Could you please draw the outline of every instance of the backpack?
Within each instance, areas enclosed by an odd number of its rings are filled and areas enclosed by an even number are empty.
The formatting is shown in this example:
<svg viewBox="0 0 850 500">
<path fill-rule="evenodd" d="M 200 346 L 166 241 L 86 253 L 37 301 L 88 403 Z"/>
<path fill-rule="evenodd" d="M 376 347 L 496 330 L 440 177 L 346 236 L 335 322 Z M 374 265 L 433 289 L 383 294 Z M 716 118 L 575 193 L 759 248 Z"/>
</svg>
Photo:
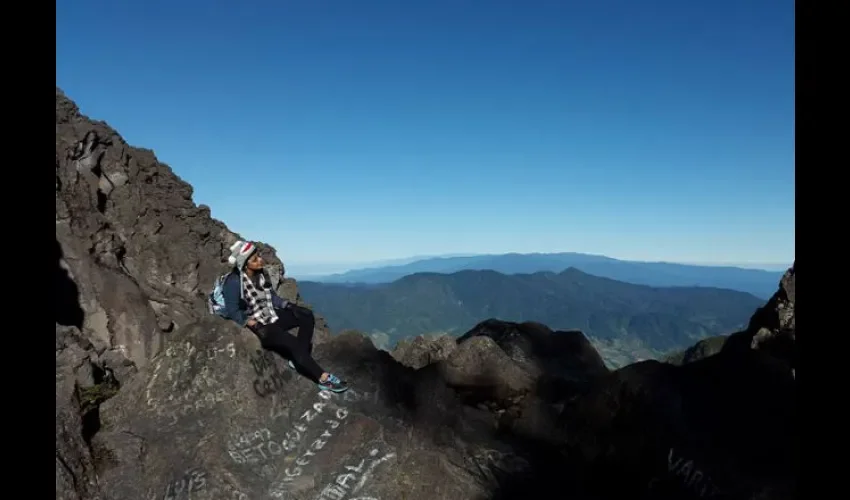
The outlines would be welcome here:
<svg viewBox="0 0 850 500">
<path fill-rule="evenodd" d="M 220 276 L 215 280 L 212 292 L 208 295 L 208 309 L 210 313 L 226 319 L 232 319 L 226 314 L 225 303 L 225 299 L 223 293 L 223 289 L 225 281 L 232 274 L 232 270 Z"/>
</svg>

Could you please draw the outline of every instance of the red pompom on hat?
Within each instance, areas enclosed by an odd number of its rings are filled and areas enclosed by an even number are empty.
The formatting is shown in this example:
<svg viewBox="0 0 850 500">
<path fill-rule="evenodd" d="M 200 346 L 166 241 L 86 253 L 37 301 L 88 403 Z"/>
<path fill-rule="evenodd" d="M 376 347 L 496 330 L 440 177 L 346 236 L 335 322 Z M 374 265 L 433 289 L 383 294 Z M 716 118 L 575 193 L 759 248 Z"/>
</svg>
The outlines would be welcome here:
<svg viewBox="0 0 850 500">
<path fill-rule="evenodd" d="M 256 252 L 257 248 L 252 242 L 236 241 L 230 248 L 231 252 L 231 256 L 228 257 L 228 262 L 241 270 L 245 265 L 250 257 Z"/>
</svg>

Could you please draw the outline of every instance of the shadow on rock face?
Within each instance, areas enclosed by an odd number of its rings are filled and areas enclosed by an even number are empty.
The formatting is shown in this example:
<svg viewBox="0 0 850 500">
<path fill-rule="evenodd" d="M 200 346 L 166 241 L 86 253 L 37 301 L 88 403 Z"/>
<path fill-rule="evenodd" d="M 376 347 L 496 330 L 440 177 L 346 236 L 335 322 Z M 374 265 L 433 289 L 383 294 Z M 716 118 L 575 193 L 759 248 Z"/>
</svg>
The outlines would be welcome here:
<svg viewBox="0 0 850 500">
<path fill-rule="evenodd" d="M 565 439 L 561 447 L 545 442 L 527 444 L 533 466 L 524 474 L 503 474 L 502 485 L 491 498 L 496 499 L 522 498 L 526 491 L 561 492 L 575 498 L 601 498 L 693 499 L 708 498 L 751 499 L 765 494 L 765 498 L 790 499 L 796 486 L 796 387 L 788 365 L 760 352 L 752 351 L 744 353 L 720 354 L 679 367 L 654 361 L 641 362 L 620 369 L 603 378 L 586 394 L 565 409 L 562 422 Z"/>
<path fill-rule="evenodd" d="M 487 498 L 499 485 L 529 469 L 529 457 L 537 459 L 540 467 L 560 462 L 540 459 L 544 445 L 517 437 L 511 428 L 502 426 L 493 411 L 464 403 L 462 396 L 445 381 L 446 368 L 433 364 L 418 370 L 404 366 L 359 334 L 343 334 L 315 346 L 314 356 L 322 367 L 345 378 L 352 388 L 344 394 L 319 393 L 313 382 L 293 374 L 281 357 L 263 354 L 254 335 L 214 318 L 176 330 L 163 351 L 136 380 L 104 405 L 105 428 L 95 436 L 96 444 L 119 458 L 113 466 L 98 471 L 101 486 L 118 497 L 141 498 L 152 492 L 173 497 L 176 491 L 191 491 L 194 498 L 248 498 L 411 499 Z M 483 338 L 468 345 L 480 344 L 482 359 L 499 360 L 488 350 L 499 349 L 492 340 Z M 451 376 L 471 390 L 478 379 L 459 371 Z M 528 489 L 500 498 L 527 498 Z"/>
<path fill-rule="evenodd" d="M 755 313 L 747 330 L 688 351 L 706 350 L 680 366 L 654 361 L 639 362 L 601 376 L 565 404 L 553 438 L 515 443 L 516 449 L 525 449 L 530 466 L 519 473 L 501 471 L 493 500 L 535 497 L 539 493 L 579 499 L 635 498 L 642 499 L 683 499 L 716 498 L 750 500 L 757 498 L 796 499 L 799 447 L 797 442 L 796 383 L 794 372 L 797 354 L 794 309 L 794 267 L 784 275 L 778 291 L 766 305 Z M 500 345 L 528 342 L 500 324 L 486 325 L 480 331 L 499 341 Z M 546 346 L 538 355 L 552 357 L 553 346 Z"/>
<path fill-rule="evenodd" d="M 533 322 L 517 323 L 490 319 L 480 323 L 457 340 L 460 352 L 464 345 L 485 338 L 491 339 L 498 347 L 497 351 L 504 360 L 498 363 L 502 376 L 517 383 L 521 377 L 510 374 L 512 368 L 525 374 L 532 382 L 530 391 L 533 400 L 548 404 L 558 405 L 580 396 L 591 386 L 589 382 L 609 373 L 600 354 L 581 331 L 554 331 L 544 325 Z M 465 363 L 473 368 L 481 363 L 473 361 Z M 506 381 L 503 386 L 512 385 Z"/>
<path fill-rule="evenodd" d="M 57 238 L 54 249 L 55 258 L 55 286 L 54 290 L 55 298 L 55 322 L 64 326 L 74 326 L 81 330 L 84 320 L 84 313 L 79 303 L 79 291 L 77 286 L 70 276 L 68 272 L 62 265 L 62 260 L 64 256 L 61 246 Z"/>
<path fill-rule="evenodd" d="M 542 325 L 485 321 L 458 341 L 466 344 L 478 335 L 492 338 L 515 363 L 538 375 L 534 401 L 564 404 L 558 425 L 524 425 L 532 432 L 511 432 L 502 437 L 515 450 L 522 450 L 528 466 L 517 471 L 504 468 L 493 471 L 496 486 L 488 498 L 500 500 L 554 496 L 582 499 L 634 498 L 647 499 L 683 499 L 716 498 L 750 500 L 755 498 L 796 499 L 797 455 L 796 383 L 792 369 L 796 362 L 793 269 L 783 279 L 779 293 L 755 315 L 748 332 L 731 335 L 729 344 L 716 346 L 712 356 L 691 360 L 682 367 L 656 361 L 639 362 L 606 374 L 594 350 L 583 348 L 580 336 L 553 335 Z M 569 384 L 573 377 L 596 372 L 590 384 Z M 527 405 L 518 423 L 530 412 Z"/>
<path fill-rule="evenodd" d="M 345 378 L 352 388 L 342 395 L 319 392 L 313 382 L 292 373 L 282 358 L 262 352 L 255 335 L 217 318 L 205 318 L 171 333 L 162 352 L 122 391 L 103 405 L 104 428 L 93 437 L 92 446 L 105 450 L 115 460 L 97 470 L 99 486 L 115 498 L 172 498 L 191 492 L 193 498 L 246 500 L 251 498 L 352 500 L 365 498 L 422 500 L 463 498 L 501 500 L 560 497 L 578 500 L 621 498 L 652 499 L 741 498 L 793 498 L 795 442 L 795 385 L 787 364 L 755 351 L 721 353 L 680 367 L 650 360 L 609 372 L 581 333 L 553 332 L 540 325 L 493 322 L 466 337 L 444 360 L 416 369 L 401 364 L 358 333 L 341 334 L 315 346 L 314 356 L 322 367 Z"/>
</svg>

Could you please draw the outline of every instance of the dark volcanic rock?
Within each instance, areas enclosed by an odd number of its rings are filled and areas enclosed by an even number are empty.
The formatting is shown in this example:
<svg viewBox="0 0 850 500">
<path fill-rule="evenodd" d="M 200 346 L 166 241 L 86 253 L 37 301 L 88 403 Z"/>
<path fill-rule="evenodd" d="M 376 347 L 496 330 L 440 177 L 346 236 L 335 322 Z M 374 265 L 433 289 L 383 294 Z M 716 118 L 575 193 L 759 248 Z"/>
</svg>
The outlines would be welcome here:
<svg viewBox="0 0 850 500">
<path fill-rule="evenodd" d="M 748 329 L 726 338 L 709 339 L 685 352 L 682 366 L 651 361 L 629 365 L 601 378 L 586 394 L 565 408 L 561 422 L 569 430 L 564 445 L 572 458 L 563 464 L 582 477 L 584 491 L 605 497 L 629 494 L 641 498 L 795 498 L 797 467 L 796 383 L 791 363 L 796 354 L 793 309 L 793 267 L 784 277 L 779 291 L 766 305 L 755 313 Z"/>
<path fill-rule="evenodd" d="M 56 98 L 56 229 L 55 312 L 57 327 L 57 492 L 57 496 L 71 498 L 95 498 L 90 445 L 75 437 L 85 413 L 87 433 L 97 433 L 99 397 L 93 407 L 83 409 L 76 395 L 82 390 L 93 392 L 104 382 L 94 378 L 108 378 L 110 386 L 127 382 L 157 354 L 170 333 L 207 315 L 203 302 L 215 277 L 225 270 L 229 245 L 239 237 L 211 217 L 209 208 L 192 203 L 192 189 L 149 151 L 131 147 L 105 123 L 89 120 L 57 87 Z M 293 280 L 286 280 L 279 289 L 290 299 L 299 300 Z M 325 322 L 317 317 L 317 344 L 329 338 Z M 282 266 L 270 246 L 261 249 L 273 267 Z"/>
<path fill-rule="evenodd" d="M 427 338 L 421 335 L 410 339 L 406 339 L 399 341 L 391 353 L 394 358 L 406 366 L 418 369 L 435 362 L 447 359 L 452 352 L 456 349 L 457 343 L 455 339 L 447 335 L 443 335 L 433 338 Z"/>
<path fill-rule="evenodd" d="M 767 487 L 786 488 L 789 494 L 795 478 L 795 390 L 793 378 L 785 366 L 764 353 L 752 352 L 716 355 L 679 367 L 654 361 L 637 363 L 615 371 L 565 413 L 565 424 L 570 430 L 566 445 L 577 459 L 569 466 L 582 472 L 586 490 L 601 495 L 617 495 L 629 491 L 655 498 L 748 498 Z"/>
<path fill-rule="evenodd" d="M 720 352 L 728 339 L 728 335 L 723 335 L 705 338 L 684 350 L 673 354 L 665 358 L 665 361 L 672 364 L 679 365 L 702 359 Z"/>
<path fill-rule="evenodd" d="M 403 366 L 360 334 L 345 334 L 317 346 L 314 354 L 320 363 L 342 373 L 354 388 L 342 395 L 319 393 L 314 384 L 292 372 L 279 357 L 260 350 L 255 336 L 228 323 L 210 317 L 176 331 L 160 355 L 113 398 L 102 405 L 102 428 L 91 443 L 112 459 L 97 471 L 100 485 L 110 498 L 146 498 L 152 495 L 177 496 L 177 491 L 193 491 L 193 498 L 408 498 L 413 499 L 488 498 L 499 486 L 499 475 L 528 469 L 527 451 L 500 436 L 497 415 L 488 410 L 489 398 L 505 398 L 516 393 L 489 392 L 479 378 L 481 372 L 502 376 L 496 387 L 523 389 L 516 384 L 532 385 L 534 380 L 509 358 L 490 338 L 480 337 L 464 342 L 447 360 L 416 370 Z M 472 389 L 477 389 L 477 400 L 486 404 L 483 410 L 470 405 L 465 396 Z"/>
<path fill-rule="evenodd" d="M 491 319 L 482 322 L 457 339 L 459 346 L 475 337 L 484 336 L 491 338 L 519 367 L 539 381 L 539 396 L 554 401 L 561 401 L 570 397 L 590 380 L 609 371 L 606 367 L 602 358 L 584 334 L 579 330 L 563 331 L 553 331 L 544 325 L 532 322 L 516 323 Z"/>
<path fill-rule="evenodd" d="M 469 426 L 467 417 L 477 410 L 462 407 L 450 391 L 431 390 L 426 376 L 414 376 L 414 371 L 399 364 L 359 335 L 345 335 L 315 347 L 318 361 L 343 373 L 354 388 L 339 396 L 319 392 L 314 384 L 295 374 L 276 356 L 261 352 L 256 337 L 218 320 L 204 320 L 182 329 L 143 373 L 103 406 L 103 429 L 95 437 L 96 446 L 109 451 L 115 460 L 98 471 L 100 485 L 110 498 L 178 497 L 178 491 L 192 492 L 192 498 L 477 498 L 492 488 L 478 470 L 495 456 L 504 462 L 514 456 L 509 448 L 493 438 L 485 426 Z"/>
<path fill-rule="evenodd" d="M 456 340 L 459 344 L 478 336 L 486 336 L 492 339 L 516 362 L 521 364 L 525 369 L 535 372 L 562 372 L 568 374 L 593 372 L 604 373 L 608 371 L 598 353 L 583 333 L 577 330 L 563 331 L 554 331 L 542 324 L 533 322 L 519 323 L 490 319 L 481 322 Z"/>
<path fill-rule="evenodd" d="M 666 361 L 677 365 L 701 359 L 723 351 L 736 350 L 741 352 L 751 349 L 763 351 L 787 362 L 792 369 L 796 369 L 797 359 L 795 309 L 795 268 L 793 264 L 782 277 L 777 291 L 763 307 L 759 308 L 751 318 L 746 329 L 729 335 L 717 336 L 704 339 L 685 350 L 668 356 Z"/>
<path fill-rule="evenodd" d="M 778 290 L 764 306 L 756 311 L 745 330 L 732 335 L 724 346 L 724 350 L 735 350 L 756 349 L 770 354 L 787 362 L 795 370 L 797 363 L 795 308 L 795 264 L 782 277 Z"/>
<path fill-rule="evenodd" d="M 315 353 L 320 362 L 349 379 L 353 389 L 341 396 L 320 394 L 314 384 L 292 372 L 277 355 L 262 352 L 254 335 L 207 313 L 204 301 L 215 277 L 224 270 L 229 245 L 239 237 L 210 216 L 209 209 L 192 203 L 192 189 L 149 151 L 130 147 L 105 123 L 88 120 L 57 88 L 56 207 L 56 329 L 57 389 L 56 476 L 57 498 L 80 499 L 175 498 L 388 498 L 485 498 L 497 485 L 497 471 L 515 471 L 527 463 L 511 443 L 498 437 L 498 418 L 492 412 L 467 405 L 445 379 L 464 384 L 462 373 L 431 364 L 418 370 L 403 366 L 359 334 L 329 338 L 325 323 L 319 317 Z M 283 296 L 299 301 L 294 281 L 280 283 Z M 262 249 L 271 265 L 282 265 L 268 245 Z M 498 360 L 499 349 L 492 343 L 488 357 Z"/>
<path fill-rule="evenodd" d="M 209 208 L 195 205 L 192 199 L 192 188 L 174 174 L 168 166 L 159 162 L 151 151 L 131 147 L 105 123 L 89 120 L 57 87 L 56 98 L 56 237 L 68 271 L 79 289 L 79 302 L 85 315 L 85 324 L 80 327 L 91 333 L 98 346 L 121 351 L 140 368 L 160 349 L 163 331 L 195 321 L 205 312 L 204 295 L 217 275 L 224 270 L 229 247 L 239 236 L 211 217 Z M 273 265 L 281 266 L 271 247 L 264 246 L 263 252 Z"/>
<path fill-rule="evenodd" d="M 461 394 L 465 403 L 471 405 L 476 405 L 499 412 L 511 410 L 509 417 L 515 417 L 521 410 L 520 404 L 528 395 L 533 394 L 537 377 L 524 370 L 516 363 L 489 337 L 481 336 L 469 340 L 459 345 L 445 361 L 440 362 L 436 365 L 443 382 Z"/>
<path fill-rule="evenodd" d="M 753 497 L 791 498 L 795 480 L 796 386 L 787 360 L 796 352 L 793 316 L 793 270 L 783 280 L 780 293 L 758 312 L 747 331 L 732 336 L 719 354 L 678 366 L 652 361 L 610 372 L 582 332 L 554 332 L 540 324 L 485 321 L 457 340 L 415 340 L 396 350 L 397 360 L 357 333 L 331 337 L 319 316 L 315 354 L 319 363 L 348 379 L 353 389 L 342 395 L 321 394 L 313 383 L 289 369 L 281 358 L 261 350 L 254 334 L 207 313 L 204 302 L 215 276 L 224 271 L 228 246 L 238 237 L 191 200 L 191 189 L 148 151 L 130 147 L 106 124 L 89 120 L 57 88 L 56 209 L 56 497 L 69 500 L 178 499 L 252 500 L 256 498 L 357 500 L 518 499 L 556 495 L 576 499 L 632 498 Z M 294 280 L 283 280 L 279 288 L 286 297 L 300 301 Z M 267 245 L 262 250 L 273 266 L 283 266 Z"/>
<path fill-rule="evenodd" d="M 86 378 L 90 373 L 86 351 L 72 342 L 67 349 L 57 349 L 56 384 L 56 485 L 57 499 L 70 500 L 97 498 L 98 488 L 90 449 L 83 436 L 83 419 L 77 391 L 78 377 Z M 57 326 L 57 339 L 73 336 L 75 328 Z"/>
</svg>

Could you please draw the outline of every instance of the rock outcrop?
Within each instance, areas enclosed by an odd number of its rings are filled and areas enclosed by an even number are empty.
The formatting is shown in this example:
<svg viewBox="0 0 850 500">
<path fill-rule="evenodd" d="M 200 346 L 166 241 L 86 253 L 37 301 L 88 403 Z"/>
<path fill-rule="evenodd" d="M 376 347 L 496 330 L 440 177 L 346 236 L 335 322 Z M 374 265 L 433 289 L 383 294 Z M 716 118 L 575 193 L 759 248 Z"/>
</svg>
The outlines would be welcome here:
<svg viewBox="0 0 850 500">
<path fill-rule="evenodd" d="M 345 335 L 315 347 L 318 361 L 344 374 L 354 388 L 339 396 L 320 391 L 305 378 L 293 373 L 277 356 L 262 351 L 254 337 L 220 321 L 203 320 L 179 331 L 179 337 L 154 359 L 148 376 L 139 377 L 103 406 L 104 426 L 92 445 L 109 450 L 116 460 L 99 470 L 99 485 L 114 498 L 146 498 L 154 494 L 175 497 L 190 490 L 196 498 L 406 498 L 470 498 L 487 493 L 486 479 L 476 474 L 489 452 L 511 457 L 511 450 L 475 427 L 466 425 L 469 413 L 482 420 L 493 419 L 483 412 L 461 406 L 448 390 L 438 391 L 427 377 L 416 377 L 412 369 L 400 365 L 361 336 Z"/>
<path fill-rule="evenodd" d="M 623 489 L 645 490 L 651 498 L 683 498 L 687 496 L 731 498 L 795 498 L 798 453 L 797 442 L 795 365 L 797 350 L 794 305 L 795 273 L 793 265 L 785 274 L 775 295 L 754 314 L 746 330 L 728 336 L 705 339 L 673 359 L 674 364 L 646 361 L 627 366 L 598 381 L 588 394 L 563 413 L 564 425 L 571 428 L 564 445 L 581 458 L 570 466 L 581 471 L 585 489 L 598 494 L 615 494 Z M 617 477 L 620 482 L 611 489 L 610 477 Z"/>
<path fill-rule="evenodd" d="M 89 120 L 58 87 L 56 93 L 56 253 L 57 393 L 57 492 L 61 480 L 76 485 L 77 495 L 62 493 L 69 498 L 88 498 L 87 486 L 96 483 L 91 467 L 75 465 L 89 461 L 91 453 L 68 429 L 79 429 L 81 417 L 96 429 L 98 404 L 81 407 L 78 392 L 99 393 L 102 387 L 123 385 L 151 362 L 173 332 L 206 316 L 204 301 L 213 279 L 225 269 L 229 245 L 239 237 L 210 216 L 210 208 L 192 203 L 192 188 L 156 159 L 152 151 L 131 147 L 106 123 Z M 292 300 L 299 300 L 292 279 L 279 284 L 281 292 Z M 267 244 L 261 250 L 274 268 L 282 265 Z M 318 320 L 317 343 L 329 338 L 323 320 Z"/>
<path fill-rule="evenodd" d="M 752 317 L 746 329 L 730 336 L 723 348 L 725 350 L 741 350 L 752 349 L 762 351 L 786 362 L 796 371 L 797 361 L 795 309 L 795 263 L 783 276 L 777 291 L 764 306 L 759 309 Z"/>
<path fill-rule="evenodd" d="M 239 236 L 211 217 L 209 207 L 194 205 L 191 186 L 176 176 L 169 167 L 156 159 L 152 151 L 130 147 L 107 123 L 92 121 L 82 115 L 76 105 L 57 88 L 56 99 L 56 234 L 59 260 L 78 288 L 78 301 L 85 319 L 78 327 L 90 333 L 97 348 L 119 351 L 141 369 L 162 347 L 163 334 L 178 326 L 195 322 L 204 312 L 204 294 L 216 276 L 224 270 L 229 247 Z M 263 254 L 274 268 L 282 266 L 271 246 L 263 245 Z"/>
<path fill-rule="evenodd" d="M 428 338 L 420 335 L 412 338 L 401 340 L 394 348 L 391 353 L 394 358 L 406 366 L 418 369 L 433 363 L 447 359 L 450 354 L 456 349 L 457 345 L 456 339 L 447 335 L 442 335 L 435 338 Z"/>
<path fill-rule="evenodd" d="M 732 350 L 742 352 L 752 349 L 767 353 L 788 363 L 795 373 L 797 361 L 795 309 L 795 264 L 785 272 L 781 279 L 778 289 L 763 307 L 759 308 L 751 318 L 745 330 L 731 334 L 706 338 L 685 350 L 669 356 L 665 361 L 678 365 L 705 358 L 723 351 Z"/>
<path fill-rule="evenodd" d="M 732 349 L 678 366 L 648 360 L 610 372 L 581 331 L 556 332 L 540 324 L 486 320 L 458 339 L 417 339 L 399 346 L 392 356 L 358 333 L 330 336 L 320 318 L 314 355 L 320 364 L 343 375 L 353 388 L 340 396 L 321 392 L 276 355 L 263 351 L 253 334 L 206 312 L 204 300 L 215 277 L 224 270 L 228 246 L 238 237 L 191 200 L 192 189 L 149 151 L 130 147 L 107 124 L 90 120 L 57 88 L 56 209 L 56 497 L 69 500 L 170 499 L 319 499 L 348 500 L 533 498 L 554 493 L 571 498 L 751 498 L 757 494 L 793 499 L 796 386 L 785 358 L 773 354 L 764 338 L 796 339 L 786 311 L 793 310 L 793 269 L 778 295 L 754 316 L 747 349 Z M 283 280 L 278 288 L 291 300 L 300 301 L 294 281 Z M 267 244 L 263 250 L 272 266 L 283 266 Z"/>
<path fill-rule="evenodd" d="M 718 336 L 708 337 L 699 341 L 686 349 L 674 353 L 665 357 L 663 361 L 676 365 L 680 365 L 708 357 L 720 352 L 728 339 L 728 335 L 720 335 Z"/>
</svg>

